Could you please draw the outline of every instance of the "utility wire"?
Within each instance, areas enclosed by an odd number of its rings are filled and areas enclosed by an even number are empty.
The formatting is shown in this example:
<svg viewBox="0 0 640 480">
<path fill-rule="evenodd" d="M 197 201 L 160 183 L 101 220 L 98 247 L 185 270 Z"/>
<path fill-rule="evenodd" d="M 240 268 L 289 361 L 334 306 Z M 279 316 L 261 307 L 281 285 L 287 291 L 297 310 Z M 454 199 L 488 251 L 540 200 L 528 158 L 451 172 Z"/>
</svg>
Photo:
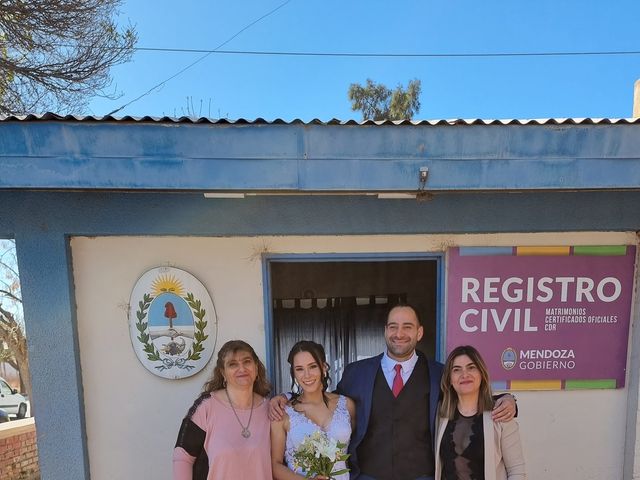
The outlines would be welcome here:
<svg viewBox="0 0 640 480">
<path fill-rule="evenodd" d="M 349 52 L 304 52 L 282 51 L 238 50 L 219 50 L 220 46 L 213 50 L 199 49 L 165 48 L 155 47 L 135 47 L 134 50 L 139 51 L 158 52 L 224 54 L 229 55 L 250 55 L 283 56 L 338 57 L 363 57 L 386 58 L 441 58 L 472 57 L 541 57 L 564 56 L 601 56 L 624 55 L 639 55 L 640 51 L 577 51 L 571 52 L 567 51 L 549 52 L 526 52 L 462 53 L 371 53 Z"/>
<path fill-rule="evenodd" d="M 114 114 L 150 94 L 157 89 L 163 86 L 170 81 L 205 59 L 245 31 L 264 19 L 268 17 L 291 2 L 293 0 L 287 0 L 278 6 L 244 27 L 212 50 L 208 50 L 204 55 L 166 79 L 152 87 L 142 94 L 125 104 L 107 114 L 109 116 Z"/>
<path fill-rule="evenodd" d="M 604 56 L 627 55 L 640 55 L 640 50 L 615 50 L 593 51 L 562 51 L 540 52 L 483 52 L 439 53 L 395 53 L 373 52 L 324 52 L 290 51 L 244 50 L 220 50 L 221 46 L 225 45 L 241 31 L 214 49 L 179 48 L 171 47 L 132 47 L 131 51 L 142 52 L 179 53 L 197 53 L 239 55 L 288 56 L 353 57 L 406 58 L 417 58 L 494 57 L 537 57 L 564 56 Z M 73 48 L 77 45 L 63 44 L 54 44 L 54 46 Z M 104 48 L 108 50 L 120 50 L 119 47 Z M 0 46 L 8 44 L 0 38 Z"/>
</svg>

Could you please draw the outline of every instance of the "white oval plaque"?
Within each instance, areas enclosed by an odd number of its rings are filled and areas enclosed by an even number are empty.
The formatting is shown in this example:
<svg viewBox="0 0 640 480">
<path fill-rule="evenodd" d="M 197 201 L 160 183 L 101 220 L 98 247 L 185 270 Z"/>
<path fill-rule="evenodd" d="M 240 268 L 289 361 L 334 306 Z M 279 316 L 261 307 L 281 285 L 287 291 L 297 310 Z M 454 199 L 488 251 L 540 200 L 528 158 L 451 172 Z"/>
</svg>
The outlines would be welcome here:
<svg viewBox="0 0 640 480">
<path fill-rule="evenodd" d="M 217 325 L 216 312 L 209 293 L 198 279 L 186 271 L 171 267 L 156 267 L 143 274 L 133 288 L 130 301 L 129 316 L 130 336 L 135 353 L 145 368 L 154 374 L 164 378 L 177 379 L 191 376 L 203 369 L 212 356 Z"/>
</svg>

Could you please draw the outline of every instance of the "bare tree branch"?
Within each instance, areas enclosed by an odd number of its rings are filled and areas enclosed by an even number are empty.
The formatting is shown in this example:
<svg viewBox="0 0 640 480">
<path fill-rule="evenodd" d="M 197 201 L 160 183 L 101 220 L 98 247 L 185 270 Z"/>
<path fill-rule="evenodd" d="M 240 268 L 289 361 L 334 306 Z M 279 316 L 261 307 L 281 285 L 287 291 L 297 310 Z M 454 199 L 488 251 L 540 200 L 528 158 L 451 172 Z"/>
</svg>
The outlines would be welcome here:
<svg viewBox="0 0 640 480">
<path fill-rule="evenodd" d="M 9 279 L 9 289 L 0 289 L 0 352 L 2 360 L 6 361 L 18 371 L 20 376 L 21 390 L 31 396 L 31 384 L 29 368 L 28 352 L 24 324 L 21 318 L 2 304 L 2 299 L 8 299 L 9 302 L 21 307 L 22 303 L 18 276 L 13 274 L 17 270 L 9 267 L 8 262 L 2 261 L 0 265 L 0 272 Z M 7 247 L 1 258 L 15 258 L 15 242 L 11 240 L 0 241 L 0 246 Z"/>
<path fill-rule="evenodd" d="M 88 97 L 102 91 L 110 85 L 109 68 L 129 60 L 137 38 L 135 30 L 130 26 L 119 30 L 114 20 L 121 0 L 0 0 L 0 114 L 32 113 L 36 111 L 54 110 L 75 113 L 84 105 Z"/>
<path fill-rule="evenodd" d="M 3 295 L 17 302 L 21 302 L 21 299 L 19 298 L 9 291 L 2 289 L 0 289 L 0 295 Z"/>
</svg>

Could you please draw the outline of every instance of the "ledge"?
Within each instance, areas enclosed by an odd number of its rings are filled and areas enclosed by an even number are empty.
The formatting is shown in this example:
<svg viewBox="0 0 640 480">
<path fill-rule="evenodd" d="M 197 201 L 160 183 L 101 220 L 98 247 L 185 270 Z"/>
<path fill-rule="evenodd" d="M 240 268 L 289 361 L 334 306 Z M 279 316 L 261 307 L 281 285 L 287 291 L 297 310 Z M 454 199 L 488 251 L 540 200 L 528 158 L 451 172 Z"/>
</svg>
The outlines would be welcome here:
<svg viewBox="0 0 640 480">
<path fill-rule="evenodd" d="M 0 440 L 18 435 L 35 431 L 35 419 L 32 417 L 24 419 L 7 422 L 0 425 Z"/>
</svg>

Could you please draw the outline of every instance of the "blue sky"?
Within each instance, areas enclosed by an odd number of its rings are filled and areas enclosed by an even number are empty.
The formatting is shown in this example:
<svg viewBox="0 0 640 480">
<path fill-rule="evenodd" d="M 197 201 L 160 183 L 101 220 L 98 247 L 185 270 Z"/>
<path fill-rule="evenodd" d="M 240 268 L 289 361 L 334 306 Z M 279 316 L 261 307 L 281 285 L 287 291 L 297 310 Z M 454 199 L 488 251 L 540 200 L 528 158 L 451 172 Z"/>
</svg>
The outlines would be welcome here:
<svg viewBox="0 0 640 480">
<path fill-rule="evenodd" d="M 352 111 L 346 94 L 351 83 L 364 83 L 367 77 L 392 87 L 415 78 L 422 80 L 421 110 L 415 119 L 474 118 L 625 117 L 631 117 L 634 81 L 640 77 L 640 55 L 536 57 L 432 58 L 368 58 L 296 57 L 213 54 L 163 86 L 114 115 L 186 116 L 187 97 L 192 98 L 196 116 L 256 119 L 360 119 L 359 112 Z M 597 0 L 481 0 L 387 0 L 291 0 L 287 5 L 250 28 L 222 48 L 226 50 L 386 53 L 502 53 L 507 52 L 640 51 L 640 41 L 637 31 L 640 20 L 640 0 L 601 1 Z M 124 0 L 118 20 L 135 25 L 139 35 L 139 47 L 212 49 L 285 0 L 258 0 L 212 1 Z M 127 103 L 203 55 L 191 53 L 136 52 L 131 62 L 111 69 L 115 88 L 124 95 L 117 100 L 93 99 L 86 113 L 102 116 Z"/>
</svg>

